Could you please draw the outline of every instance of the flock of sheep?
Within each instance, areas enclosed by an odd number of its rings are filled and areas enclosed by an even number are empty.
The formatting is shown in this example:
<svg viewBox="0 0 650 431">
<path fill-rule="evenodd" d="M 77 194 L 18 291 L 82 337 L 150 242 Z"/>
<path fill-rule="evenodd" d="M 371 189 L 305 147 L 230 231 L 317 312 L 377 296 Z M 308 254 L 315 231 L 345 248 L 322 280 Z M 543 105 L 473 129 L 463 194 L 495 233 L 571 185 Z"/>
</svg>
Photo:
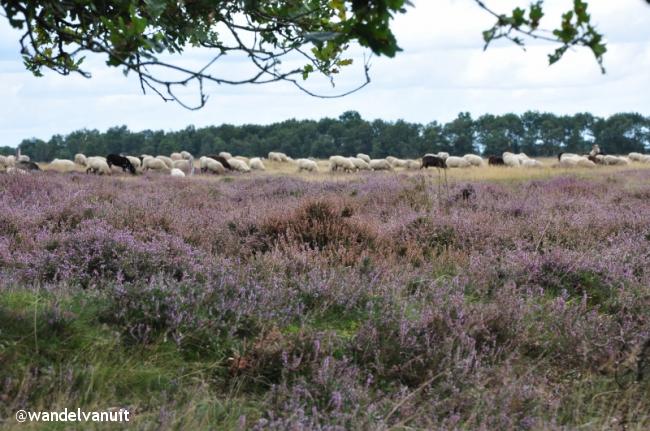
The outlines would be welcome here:
<svg viewBox="0 0 650 431">
<path fill-rule="evenodd" d="M 371 159 L 367 154 L 359 153 L 354 158 L 337 155 L 329 157 L 329 170 L 346 172 L 367 171 L 390 171 L 400 168 L 410 170 L 432 167 L 441 168 L 466 168 L 490 165 L 530 168 L 543 167 L 542 163 L 522 153 L 516 154 L 506 151 L 500 156 L 491 156 L 485 159 L 477 155 L 452 156 L 445 152 L 434 154 L 427 154 L 418 160 L 397 158 L 391 156 L 380 159 Z M 169 157 L 161 155 L 153 156 L 144 154 L 138 157 L 111 154 L 106 157 L 98 156 L 87 157 L 82 154 L 76 154 L 73 160 L 55 159 L 50 162 L 49 169 L 65 172 L 76 170 L 83 166 L 88 174 L 111 175 L 113 166 L 132 173 L 154 171 L 181 177 L 194 174 L 195 170 L 194 156 L 186 151 L 172 153 Z M 551 166 L 564 167 L 594 167 L 599 164 L 606 165 L 626 165 L 632 162 L 650 163 L 650 156 L 634 152 L 626 156 L 604 155 L 596 144 L 588 155 L 565 153 L 559 153 L 557 162 Z M 221 153 L 199 157 L 199 166 L 201 173 L 223 174 L 230 170 L 245 173 L 253 170 L 262 171 L 266 170 L 263 159 L 259 157 L 248 158 L 241 156 L 233 156 L 225 151 Z M 31 162 L 27 155 L 0 156 L 0 171 L 20 173 L 40 169 L 36 163 Z M 292 159 L 282 152 L 269 152 L 267 160 L 295 165 L 298 172 L 318 172 L 319 166 L 315 159 L 309 158 Z"/>
</svg>

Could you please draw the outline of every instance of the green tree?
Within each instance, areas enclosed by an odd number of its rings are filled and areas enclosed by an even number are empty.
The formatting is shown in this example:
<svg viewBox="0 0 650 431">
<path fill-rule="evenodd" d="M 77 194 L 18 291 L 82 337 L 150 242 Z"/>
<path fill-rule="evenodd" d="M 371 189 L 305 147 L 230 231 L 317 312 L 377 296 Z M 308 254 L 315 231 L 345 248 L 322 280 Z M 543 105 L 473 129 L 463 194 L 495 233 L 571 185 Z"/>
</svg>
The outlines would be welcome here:
<svg viewBox="0 0 650 431">
<path fill-rule="evenodd" d="M 650 120 L 637 113 L 622 113 L 613 115 L 608 118 L 597 123 L 594 129 L 595 135 L 595 142 L 600 146 L 602 150 L 608 153 L 618 153 L 623 154 L 631 152 L 643 152 L 650 149 Z"/>
<path fill-rule="evenodd" d="M 458 117 L 451 122 L 446 124 L 443 129 L 443 133 L 446 140 L 449 144 L 453 154 L 463 155 L 469 153 L 475 153 L 476 151 L 474 139 L 474 123 L 469 112 L 459 113 Z"/>
</svg>

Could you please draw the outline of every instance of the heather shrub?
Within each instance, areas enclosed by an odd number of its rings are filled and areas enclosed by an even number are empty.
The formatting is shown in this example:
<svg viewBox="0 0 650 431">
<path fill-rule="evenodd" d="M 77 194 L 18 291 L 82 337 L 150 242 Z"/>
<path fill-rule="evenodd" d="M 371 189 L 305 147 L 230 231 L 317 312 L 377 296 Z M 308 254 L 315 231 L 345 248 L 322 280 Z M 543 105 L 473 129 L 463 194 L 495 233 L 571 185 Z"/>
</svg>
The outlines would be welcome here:
<svg viewBox="0 0 650 431">
<path fill-rule="evenodd" d="M 37 250 L 33 255 L 29 275 L 45 282 L 65 281 L 69 283 L 78 283 L 84 287 L 114 280 L 129 282 L 137 280 L 147 280 L 159 274 L 178 280 L 188 277 L 201 277 L 203 255 L 176 238 L 163 233 L 136 233 L 116 229 L 101 220 L 82 221 L 77 228 L 61 233 L 54 233 L 44 242 L 42 250 Z"/>
</svg>

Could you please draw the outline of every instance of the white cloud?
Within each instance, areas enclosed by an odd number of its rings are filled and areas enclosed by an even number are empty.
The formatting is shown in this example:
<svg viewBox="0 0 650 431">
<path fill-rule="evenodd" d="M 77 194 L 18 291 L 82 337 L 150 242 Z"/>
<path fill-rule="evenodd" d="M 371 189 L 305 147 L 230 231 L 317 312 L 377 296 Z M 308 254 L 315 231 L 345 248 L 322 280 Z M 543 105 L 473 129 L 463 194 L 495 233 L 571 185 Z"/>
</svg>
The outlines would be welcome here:
<svg viewBox="0 0 650 431">
<path fill-rule="evenodd" d="M 607 75 L 601 74 L 593 57 L 585 50 L 570 51 L 559 64 L 549 67 L 546 59 L 553 46 L 536 42 L 529 44 L 526 51 L 504 43 L 496 44 L 484 52 L 481 32 L 492 24 L 493 18 L 478 8 L 472 0 L 417 0 L 415 8 L 396 19 L 394 27 L 403 51 L 394 58 L 372 58 L 372 84 L 359 92 L 341 99 L 324 100 L 309 97 L 287 83 L 264 86 L 226 86 L 210 85 L 208 106 L 199 111 L 188 111 L 173 103 L 164 103 L 154 94 L 142 95 L 137 79 L 132 76 L 125 78 L 120 70 L 106 67 L 103 58 L 91 58 L 86 65 L 94 77 L 90 80 L 77 76 L 62 77 L 49 71 L 43 78 L 35 78 L 22 67 L 18 44 L 19 34 L 0 19 L 0 145 L 17 145 L 21 139 L 35 136 L 45 139 L 56 133 L 66 133 L 83 127 L 102 129 L 126 123 L 132 130 L 153 129 L 176 130 L 191 124 L 198 126 L 226 123 L 268 123 L 289 118 L 316 118 L 339 115 L 345 110 L 357 110 L 366 118 L 403 119 L 425 123 L 433 120 L 448 121 L 464 110 L 476 115 L 487 113 L 523 112 L 530 109 L 556 112 L 560 114 L 589 111 L 601 116 L 621 111 L 650 112 L 647 91 L 650 86 L 650 8 L 640 1 L 624 2 L 592 0 L 590 6 L 594 21 L 607 37 L 609 50 L 605 60 Z M 362 57 L 355 58 L 356 66 L 339 77 L 335 91 L 348 90 L 361 81 L 360 65 Z M 572 6 L 569 0 L 546 0 L 549 24 L 559 23 L 559 13 Z M 236 57 L 218 65 L 229 76 L 242 76 L 250 67 Z M 192 67 L 202 64 L 210 57 L 202 51 L 192 50 L 177 61 Z M 492 0 L 487 3 L 505 12 L 516 5 L 527 5 L 528 1 Z M 333 92 L 325 79 L 307 81 L 308 88 L 323 92 Z M 179 93 L 190 102 L 197 99 L 195 89 L 189 88 Z"/>
</svg>

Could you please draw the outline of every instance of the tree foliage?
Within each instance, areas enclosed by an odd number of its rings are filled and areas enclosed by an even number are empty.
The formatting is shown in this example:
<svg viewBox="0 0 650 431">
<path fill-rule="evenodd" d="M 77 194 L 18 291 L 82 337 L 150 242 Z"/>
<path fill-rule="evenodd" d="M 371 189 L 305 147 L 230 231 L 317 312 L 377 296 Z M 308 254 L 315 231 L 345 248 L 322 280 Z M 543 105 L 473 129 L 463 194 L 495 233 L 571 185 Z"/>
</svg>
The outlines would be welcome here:
<svg viewBox="0 0 650 431">
<path fill-rule="evenodd" d="M 650 118 L 634 113 L 619 113 L 603 119 L 587 113 L 564 116 L 530 111 L 523 114 L 486 115 L 473 119 L 469 113 L 460 113 L 457 118 L 445 124 L 433 121 L 425 125 L 403 121 L 365 120 L 356 112 L 349 111 L 336 118 L 324 118 L 320 120 L 290 120 L 264 126 L 252 124 L 237 126 L 227 124 L 198 128 L 191 126 L 176 132 L 151 131 L 131 132 L 124 126 L 112 128 L 103 133 L 96 130 L 78 130 L 66 136 L 56 135 L 45 141 L 36 138 L 24 140 L 20 145 L 21 152 L 38 161 L 48 161 L 54 158 L 72 158 L 77 151 L 89 155 L 105 155 L 110 153 L 143 154 L 169 154 L 175 151 L 187 150 L 198 156 L 223 151 L 246 156 L 260 156 L 272 151 L 282 151 L 294 157 L 314 157 L 325 158 L 335 154 L 352 155 L 363 152 L 375 157 L 394 156 L 408 158 L 419 157 L 428 152 L 447 151 L 461 156 L 466 153 L 499 154 L 505 151 L 524 152 L 531 156 L 552 156 L 562 151 L 587 153 L 595 142 L 607 153 L 624 154 L 634 151 L 650 152 Z M 0 147 L 0 153 L 9 154 L 14 153 L 14 149 Z"/>
<path fill-rule="evenodd" d="M 46 68 L 64 75 L 75 73 L 90 77 L 83 61 L 88 54 L 104 55 L 108 65 L 122 68 L 125 74 L 134 73 L 139 79 L 143 91 L 152 90 L 166 100 L 175 100 L 189 108 L 200 108 L 206 103 L 205 82 L 224 84 L 261 84 L 287 80 L 311 95 L 317 95 L 303 86 L 303 80 L 317 72 L 331 79 L 353 61 L 347 53 L 352 43 L 357 43 L 375 55 L 394 56 L 400 49 L 391 27 L 393 18 L 413 4 L 408 0 L 118 0 L 0 0 L 0 4 L 11 26 L 21 31 L 21 52 L 27 69 L 39 77 Z M 536 1 L 527 8 L 517 8 L 507 13 L 494 11 L 481 0 L 475 3 L 496 18 L 495 25 L 482 33 L 486 47 L 495 40 L 506 39 L 523 46 L 528 38 L 547 40 L 559 46 L 549 56 L 550 63 L 556 63 L 570 47 L 581 46 L 590 48 L 601 67 L 606 48 L 603 37 L 592 24 L 586 0 L 573 0 L 571 8 L 563 16 L 557 29 L 543 29 L 544 8 L 541 0 Z M 215 65 L 227 56 L 237 54 L 247 56 L 252 67 L 250 75 L 236 78 L 217 72 Z M 180 54 L 192 47 L 208 48 L 214 54 L 208 63 L 196 70 L 168 58 L 174 54 Z M 200 99 L 192 107 L 178 99 L 176 90 L 191 83 L 198 83 Z M 339 97 L 364 86 L 370 81 L 368 61 L 363 64 L 365 79 L 356 89 L 329 97 Z"/>
</svg>

